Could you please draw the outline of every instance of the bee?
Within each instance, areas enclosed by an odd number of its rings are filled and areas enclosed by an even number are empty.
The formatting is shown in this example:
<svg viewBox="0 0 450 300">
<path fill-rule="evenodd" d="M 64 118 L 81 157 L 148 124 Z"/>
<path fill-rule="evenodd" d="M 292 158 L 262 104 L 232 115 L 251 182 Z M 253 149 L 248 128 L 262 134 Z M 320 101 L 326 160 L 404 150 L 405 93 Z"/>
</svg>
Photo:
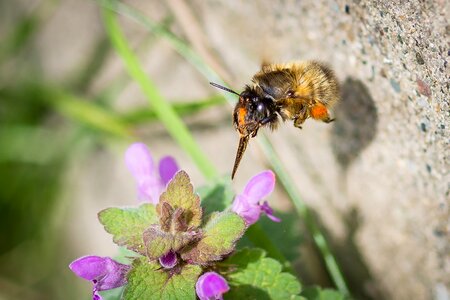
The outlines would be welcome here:
<svg viewBox="0 0 450 300">
<path fill-rule="evenodd" d="M 277 129 L 281 117 L 282 121 L 292 120 L 295 127 L 301 128 L 306 119 L 311 118 L 328 123 L 333 122 L 329 110 L 339 99 L 339 86 L 338 81 L 332 70 L 323 64 L 315 61 L 305 61 L 283 64 L 263 64 L 261 70 L 253 76 L 251 84 L 246 86 L 240 94 L 230 89 L 215 83 L 209 83 L 215 87 L 237 95 L 239 99 L 234 109 L 233 116 L 233 123 L 240 136 L 239 143 L 231 178 L 233 179 L 250 139 L 256 136 L 260 127 L 268 126 L 272 130 Z"/>
</svg>

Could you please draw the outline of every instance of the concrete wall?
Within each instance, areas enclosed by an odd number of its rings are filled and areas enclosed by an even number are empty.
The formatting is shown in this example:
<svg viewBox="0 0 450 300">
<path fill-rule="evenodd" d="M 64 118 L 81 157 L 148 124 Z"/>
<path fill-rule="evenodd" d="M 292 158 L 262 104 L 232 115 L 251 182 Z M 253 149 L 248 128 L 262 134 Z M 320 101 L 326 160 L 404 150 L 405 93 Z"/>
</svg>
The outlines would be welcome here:
<svg viewBox="0 0 450 300">
<path fill-rule="evenodd" d="M 364 288 L 369 291 L 374 285 L 380 287 L 386 297 L 394 299 L 427 299 L 447 293 L 450 282 L 449 213 L 449 119 L 449 74 L 448 61 L 450 53 L 449 1 L 197 1 L 190 3 L 205 33 L 209 45 L 234 79 L 235 89 L 240 90 L 258 68 L 262 60 L 277 62 L 310 59 L 322 60 L 334 68 L 342 84 L 342 102 L 335 110 L 336 122 L 330 126 L 309 121 L 301 132 L 289 124 L 278 132 L 271 135 L 306 201 L 315 208 L 343 251 L 343 257 L 352 262 L 350 248 L 357 249 L 375 280 Z M 249 167 L 244 158 L 243 168 Z"/>
</svg>

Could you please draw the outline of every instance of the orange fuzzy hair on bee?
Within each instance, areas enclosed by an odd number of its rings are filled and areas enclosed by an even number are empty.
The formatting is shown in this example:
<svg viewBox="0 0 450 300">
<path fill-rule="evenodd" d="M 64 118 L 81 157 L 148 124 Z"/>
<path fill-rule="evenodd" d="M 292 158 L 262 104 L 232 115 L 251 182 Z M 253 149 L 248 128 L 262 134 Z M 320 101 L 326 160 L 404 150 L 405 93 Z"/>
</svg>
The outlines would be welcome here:
<svg viewBox="0 0 450 300">
<path fill-rule="evenodd" d="M 239 108 L 238 113 L 238 119 L 237 123 L 239 127 L 240 126 L 245 125 L 245 118 L 247 113 L 247 109 L 243 108 L 245 107 L 240 107 L 242 108 Z"/>
</svg>

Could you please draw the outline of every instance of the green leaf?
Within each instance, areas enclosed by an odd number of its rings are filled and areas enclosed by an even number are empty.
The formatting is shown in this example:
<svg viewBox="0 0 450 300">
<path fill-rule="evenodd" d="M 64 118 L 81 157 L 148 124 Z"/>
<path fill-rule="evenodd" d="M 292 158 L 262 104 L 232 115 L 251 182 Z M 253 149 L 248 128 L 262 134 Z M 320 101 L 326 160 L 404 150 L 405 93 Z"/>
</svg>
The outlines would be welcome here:
<svg viewBox="0 0 450 300">
<path fill-rule="evenodd" d="M 194 194 L 192 184 L 190 183 L 190 179 L 186 172 L 180 170 L 169 183 L 165 192 L 161 194 L 159 203 L 157 206 L 157 211 L 160 216 L 163 209 L 163 203 L 166 202 L 174 209 L 181 208 L 185 211 L 183 213 L 187 227 L 197 227 L 201 225 L 202 215 L 202 210 L 200 206 L 200 199 L 198 195 Z"/>
<path fill-rule="evenodd" d="M 103 210 L 98 213 L 98 217 L 101 224 L 103 224 L 107 232 L 113 235 L 113 240 L 117 245 L 126 247 L 127 248 L 143 255 L 146 253 L 143 238 L 143 233 L 149 226 L 158 222 L 158 218 L 155 210 L 155 206 L 151 204 L 143 204 L 137 208 L 110 208 Z"/>
<path fill-rule="evenodd" d="M 128 283 L 125 289 L 123 298 L 129 300 L 140 300 L 144 299 L 148 300 L 155 299 L 178 299 L 182 300 L 187 299 L 196 299 L 195 284 L 202 270 L 199 266 L 191 265 L 186 265 L 182 267 L 176 266 L 180 269 L 176 270 L 172 269 L 170 271 L 162 270 L 160 264 L 149 262 L 145 256 L 134 261 L 132 270 L 128 274 Z"/>
<path fill-rule="evenodd" d="M 309 287 L 302 291 L 301 295 L 304 297 L 309 300 L 341 300 L 348 299 L 343 294 L 336 290 L 328 289 L 321 289 L 320 287 L 314 286 L 313 287 Z"/>
<path fill-rule="evenodd" d="M 205 99 L 191 100 L 169 100 L 173 108 L 177 114 L 181 116 L 193 114 L 214 106 L 225 104 L 225 98 L 221 95 L 214 95 Z M 130 125 L 134 125 L 146 123 L 150 121 L 157 121 L 157 115 L 155 111 L 152 107 L 144 106 L 146 107 L 140 107 L 131 111 L 127 112 L 121 115 L 122 120 Z"/>
<path fill-rule="evenodd" d="M 101 298 L 104 300 L 116 300 L 121 299 L 121 294 L 122 296 L 124 288 L 123 286 L 118 288 L 102 291 L 98 293 L 103 297 Z"/>
<path fill-rule="evenodd" d="M 232 266 L 232 271 L 227 277 L 231 287 L 230 292 L 224 295 L 229 299 L 247 299 L 251 295 L 257 294 L 259 299 L 302 299 L 299 295 L 301 289 L 301 285 L 295 276 L 288 273 L 282 272 L 282 267 L 280 263 L 274 259 L 265 257 L 266 253 L 260 249 L 250 249 L 246 248 L 236 253 L 223 262 L 223 266 Z"/>
<path fill-rule="evenodd" d="M 190 212 L 186 213 L 183 208 L 172 209 L 174 208 L 168 203 L 163 200 L 157 208 L 159 215 L 159 223 L 162 230 L 174 234 L 181 231 L 185 231 L 189 228 L 186 223 L 186 218 L 189 213 Z"/>
<path fill-rule="evenodd" d="M 204 209 L 204 215 L 209 215 L 213 212 L 222 211 L 231 205 L 235 194 L 231 185 L 231 181 L 229 176 L 225 177 L 227 178 L 222 178 L 211 184 L 201 187 L 196 190 L 200 197 L 202 202 L 202 206 Z"/>
<path fill-rule="evenodd" d="M 225 256 L 229 254 L 234 250 L 236 242 L 241 238 L 245 230 L 245 222 L 240 216 L 235 213 L 230 211 L 218 213 L 213 214 L 203 230 L 203 238 L 198 243 L 181 254 L 183 259 L 190 261 L 195 264 L 206 264 L 209 262 L 220 260 Z"/>
<path fill-rule="evenodd" d="M 147 250 L 147 256 L 151 259 L 156 259 L 163 255 L 167 253 L 171 250 L 173 243 L 173 237 L 171 233 L 164 231 L 160 229 L 159 225 L 153 225 L 144 231 L 143 238 L 145 246 Z"/>
<path fill-rule="evenodd" d="M 39 93 L 44 101 L 48 101 L 48 103 L 63 115 L 79 123 L 84 124 L 91 128 L 123 138 L 129 138 L 132 133 L 131 128 L 121 120 L 117 113 L 110 109 L 101 106 L 91 101 L 71 94 L 57 87 L 52 86 L 36 85 L 35 87 L 35 93 Z"/>
<path fill-rule="evenodd" d="M 156 259 L 165 254 L 169 252 L 169 250 L 177 251 L 191 242 L 194 242 L 200 238 L 200 233 L 196 231 L 192 231 L 171 233 L 161 230 L 160 225 L 153 225 L 144 231 L 143 237 L 144 243 L 147 250 L 147 256 L 152 259 Z"/>
</svg>

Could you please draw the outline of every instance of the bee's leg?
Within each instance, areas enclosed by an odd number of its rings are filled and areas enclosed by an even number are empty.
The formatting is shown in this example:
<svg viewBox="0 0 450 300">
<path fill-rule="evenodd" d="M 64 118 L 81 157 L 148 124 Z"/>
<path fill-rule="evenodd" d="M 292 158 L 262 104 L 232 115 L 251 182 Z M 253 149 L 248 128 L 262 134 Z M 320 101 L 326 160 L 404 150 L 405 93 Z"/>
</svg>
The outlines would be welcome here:
<svg viewBox="0 0 450 300">
<path fill-rule="evenodd" d="M 251 136 L 252 138 L 256 137 L 259 127 L 257 129 L 252 132 Z"/>
<path fill-rule="evenodd" d="M 294 118 L 294 126 L 300 129 L 302 129 L 302 125 L 304 122 L 306 118 L 303 116 L 299 116 Z"/>
<path fill-rule="evenodd" d="M 276 113 L 274 113 L 272 114 L 267 117 L 266 117 L 260 121 L 260 125 L 266 125 L 268 123 L 276 122 L 278 117 Z"/>
<path fill-rule="evenodd" d="M 316 103 L 315 105 L 310 108 L 310 114 L 313 119 L 320 120 L 326 123 L 330 123 L 331 122 L 335 120 L 333 119 L 331 119 L 329 113 L 327 109 L 324 105 L 320 103 Z"/>
<path fill-rule="evenodd" d="M 278 117 L 277 113 L 274 113 L 270 115 L 261 120 L 259 124 L 262 126 L 267 125 L 269 125 L 269 127 L 271 130 L 275 130 L 277 128 L 278 124 Z"/>
<path fill-rule="evenodd" d="M 294 126 L 298 128 L 302 129 L 302 125 L 309 116 L 308 111 L 306 106 L 303 106 L 300 110 L 298 114 L 294 116 Z"/>
</svg>

